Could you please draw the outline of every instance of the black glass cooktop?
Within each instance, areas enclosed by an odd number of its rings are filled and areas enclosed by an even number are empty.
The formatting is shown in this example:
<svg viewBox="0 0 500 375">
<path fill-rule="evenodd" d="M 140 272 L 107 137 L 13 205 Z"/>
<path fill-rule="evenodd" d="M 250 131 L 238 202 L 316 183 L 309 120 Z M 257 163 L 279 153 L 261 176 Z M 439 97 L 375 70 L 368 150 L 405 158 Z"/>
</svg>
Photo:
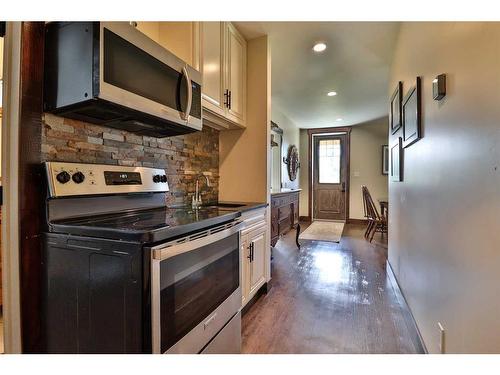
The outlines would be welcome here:
<svg viewBox="0 0 500 375">
<path fill-rule="evenodd" d="M 172 208 L 160 207 L 160 208 L 132 211 L 98 216 L 61 220 L 50 223 L 51 232 L 65 233 L 104 238 L 148 242 L 155 242 L 173 238 L 229 221 L 233 220 L 242 214 L 238 211 L 225 208 L 213 207 L 202 207 L 196 210 L 189 208 Z"/>
</svg>

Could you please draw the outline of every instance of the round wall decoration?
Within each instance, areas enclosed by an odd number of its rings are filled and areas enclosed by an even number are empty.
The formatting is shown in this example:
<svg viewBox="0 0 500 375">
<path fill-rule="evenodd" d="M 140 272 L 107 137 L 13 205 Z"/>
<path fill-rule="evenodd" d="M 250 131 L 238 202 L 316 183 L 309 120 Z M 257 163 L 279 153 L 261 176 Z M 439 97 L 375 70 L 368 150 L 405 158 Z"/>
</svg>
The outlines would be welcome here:
<svg viewBox="0 0 500 375">
<path fill-rule="evenodd" d="M 291 182 L 295 180 L 297 176 L 297 172 L 300 166 L 300 164 L 298 156 L 298 150 L 296 146 L 291 144 L 288 148 L 287 157 L 282 159 L 283 161 L 287 166 L 288 175 Z"/>
</svg>

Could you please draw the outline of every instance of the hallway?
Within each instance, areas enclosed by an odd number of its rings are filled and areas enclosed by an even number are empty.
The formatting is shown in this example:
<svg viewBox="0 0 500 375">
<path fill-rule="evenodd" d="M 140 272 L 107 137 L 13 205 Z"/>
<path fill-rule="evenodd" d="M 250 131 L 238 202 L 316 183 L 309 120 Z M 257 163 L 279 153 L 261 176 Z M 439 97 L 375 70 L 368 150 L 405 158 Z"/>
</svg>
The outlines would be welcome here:
<svg viewBox="0 0 500 375">
<path fill-rule="evenodd" d="M 409 319 L 409 313 L 399 293 L 394 290 L 386 271 L 387 248 L 384 241 L 380 242 L 380 234 L 376 235 L 372 245 L 363 239 L 364 226 L 347 224 L 340 244 L 302 240 L 302 247 L 299 252 L 294 244 L 294 233 L 290 232 L 279 241 L 273 253 L 271 289 L 252 306 L 243 317 L 242 328 L 242 353 L 418 353 L 423 351 L 416 339 L 417 334 Z"/>
</svg>

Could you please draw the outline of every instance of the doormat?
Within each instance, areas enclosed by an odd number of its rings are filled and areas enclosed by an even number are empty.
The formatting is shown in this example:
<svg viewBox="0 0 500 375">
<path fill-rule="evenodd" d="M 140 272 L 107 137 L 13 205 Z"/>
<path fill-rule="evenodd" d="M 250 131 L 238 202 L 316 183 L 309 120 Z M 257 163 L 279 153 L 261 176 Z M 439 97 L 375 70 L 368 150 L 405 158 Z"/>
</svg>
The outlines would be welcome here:
<svg viewBox="0 0 500 375">
<path fill-rule="evenodd" d="M 343 232 L 345 223 L 341 222 L 325 221 L 321 221 L 315 220 L 305 231 L 300 234 L 299 239 L 308 240 L 323 241 L 334 242 L 339 243 Z"/>
</svg>

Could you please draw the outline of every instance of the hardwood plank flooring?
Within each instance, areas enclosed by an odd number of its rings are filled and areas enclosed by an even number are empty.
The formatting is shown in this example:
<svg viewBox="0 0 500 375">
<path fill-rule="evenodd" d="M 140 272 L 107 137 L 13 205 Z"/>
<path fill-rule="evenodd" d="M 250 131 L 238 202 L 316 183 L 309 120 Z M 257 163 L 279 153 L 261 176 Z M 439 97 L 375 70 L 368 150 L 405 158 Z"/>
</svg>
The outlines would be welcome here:
<svg viewBox="0 0 500 375">
<path fill-rule="evenodd" d="M 364 226 L 347 223 L 340 243 L 301 240 L 302 247 L 299 251 L 294 244 L 294 231 L 290 232 L 279 241 L 273 251 L 271 289 L 251 306 L 243 317 L 242 336 L 242 353 L 419 353 L 420 349 L 414 338 L 416 334 L 408 323 L 406 306 L 392 286 L 386 272 L 387 245 L 378 233 L 371 244 L 363 238 Z"/>
</svg>

